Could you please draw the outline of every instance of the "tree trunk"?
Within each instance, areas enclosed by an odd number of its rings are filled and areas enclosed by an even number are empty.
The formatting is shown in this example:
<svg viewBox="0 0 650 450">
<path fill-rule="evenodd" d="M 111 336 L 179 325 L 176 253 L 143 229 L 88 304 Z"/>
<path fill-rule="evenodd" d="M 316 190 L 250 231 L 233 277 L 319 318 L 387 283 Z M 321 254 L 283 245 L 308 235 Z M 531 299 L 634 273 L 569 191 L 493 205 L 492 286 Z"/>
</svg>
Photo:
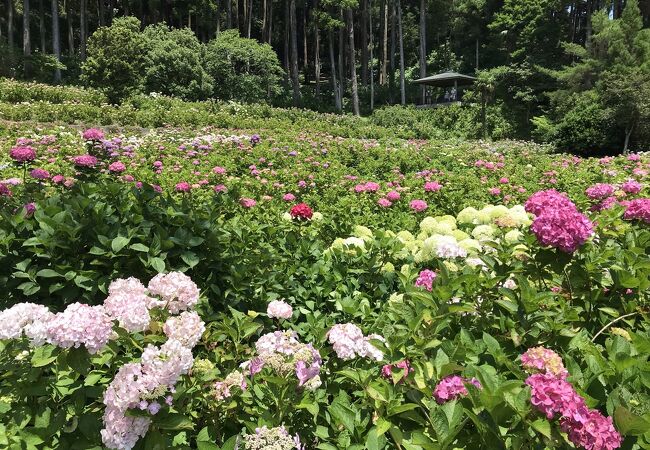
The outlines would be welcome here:
<svg viewBox="0 0 650 450">
<path fill-rule="evenodd" d="M 626 127 L 625 134 L 625 139 L 623 153 L 627 153 L 628 152 L 628 148 L 631 135 L 634 127 L 633 126 Z"/>
<path fill-rule="evenodd" d="M 73 56 L 75 52 L 74 43 L 74 32 L 72 18 L 72 11 L 70 5 L 70 0 L 66 0 L 65 4 L 65 8 L 67 28 L 68 51 L 70 56 Z"/>
<path fill-rule="evenodd" d="M 361 82 L 364 86 L 368 84 L 368 15 L 369 17 L 368 8 L 368 0 L 362 0 L 361 30 Z"/>
<path fill-rule="evenodd" d="M 10 51 L 13 51 L 14 45 L 14 11 L 13 0 L 7 0 L 7 40 Z"/>
<path fill-rule="evenodd" d="M 334 53 L 334 41 L 333 32 L 330 30 L 328 34 L 329 40 L 329 50 L 330 66 L 332 85 L 333 92 L 335 104 L 335 107 L 338 112 L 341 112 L 342 106 L 339 85 L 337 81 L 336 68 Z"/>
<path fill-rule="evenodd" d="M 381 65 L 379 81 L 379 85 L 385 85 L 387 82 L 388 51 L 388 6 L 389 0 L 384 0 L 383 16 L 382 41 L 382 50 Z"/>
<path fill-rule="evenodd" d="M 345 71 L 346 67 L 345 48 L 345 37 L 344 35 L 345 31 L 343 27 L 341 27 L 338 34 L 339 46 L 338 50 L 339 74 L 339 85 L 341 100 L 343 99 L 343 94 L 346 89 L 346 80 Z M 341 19 L 343 19 L 343 11 L 341 8 L 340 13 Z"/>
<path fill-rule="evenodd" d="M 86 51 L 87 29 L 87 15 L 86 0 L 80 0 L 80 57 L 83 62 L 86 58 Z"/>
<path fill-rule="evenodd" d="M 272 0 L 268 0 L 268 9 L 269 7 L 268 14 L 268 44 L 270 45 L 272 44 L 272 40 L 273 10 L 273 2 Z"/>
<path fill-rule="evenodd" d="M 355 59 L 354 25 L 353 22 L 353 13 L 351 8 L 346 8 L 346 18 L 349 47 L 350 76 L 353 113 L 358 116 L 360 115 L 359 101 Z"/>
<path fill-rule="evenodd" d="M 308 54 L 307 31 L 308 30 L 307 25 L 307 6 L 306 4 L 302 11 L 302 33 L 303 59 L 303 69 L 305 80 L 305 84 L 308 84 L 309 80 L 309 73 L 308 69 L 309 63 Z"/>
<path fill-rule="evenodd" d="M 60 49 L 59 30 L 59 19 L 58 4 L 58 0 L 51 0 L 52 20 L 52 37 L 53 53 L 57 61 L 60 61 L 60 55 L 61 53 Z M 55 70 L 54 77 L 54 83 L 61 83 L 61 71 L 58 66 Z"/>
<path fill-rule="evenodd" d="M 420 17 L 419 24 L 420 22 L 419 39 L 419 49 L 420 57 L 419 66 L 420 66 L 419 70 L 420 78 L 426 77 L 426 0 L 420 0 Z M 426 86 L 422 85 L 420 89 L 421 103 L 424 104 L 426 100 Z"/>
<path fill-rule="evenodd" d="M 99 27 L 103 27 L 105 24 L 105 5 L 104 0 L 99 0 L 98 3 L 98 21 Z"/>
<path fill-rule="evenodd" d="M 480 49 L 479 40 L 477 36 L 476 40 L 476 44 L 475 65 L 475 71 L 478 72 L 479 68 L 479 47 Z"/>
<path fill-rule="evenodd" d="M 320 94 L 320 74 L 321 70 L 320 55 L 320 48 L 319 29 L 317 21 L 314 21 L 314 64 L 315 86 L 315 95 L 317 98 Z M 314 11 L 318 11 L 318 0 L 315 0 L 314 5 Z"/>
<path fill-rule="evenodd" d="M 369 15 L 369 45 L 370 67 L 369 73 L 370 81 L 370 111 L 372 112 L 374 109 L 374 62 L 373 53 L 374 47 L 373 34 L 372 17 L 372 13 Z M 372 12 L 372 5 L 371 0 L 367 0 L 369 1 L 369 8 L 371 12 Z"/>
<path fill-rule="evenodd" d="M 239 6 L 239 0 L 234 0 L 234 15 L 235 13 L 234 22 L 234 28 L 235 28 L 239 29 L 240 35 L 242 34 L 239 13 L 240 4 Z M 241 1 L 245 1 L 247 0 L 243 0 Z"/>
<path fill-rule="evenodd" d="M 46 54 L 46 37 L 45 18 L 45 14 L 43 0 L 39 0 L 39 23 L 40 43 L 41 53 Z"/>
<path fill-rule="evenodd" d="M 300 90 L 298 66 L 297 30 L 296 9 L 295 0 L 289 0 L 290 44 L 290 67 L 293 92 L 293 101 L 296 106 L 300 103 L 301 95 Z"/>
<path fill-rule="evenodd" d="M 252 27 L 253 5 L 253 0 L 249 0 L 248 7 L 248 15 L 247 32 L 247 36 L 250 40 L 251 37 Z"/>
<path fill-rule="evenodd" d="M 261 41 L 263 42 L 267 42 L 267 0 L 262 0 L 262 20 Z"/>
<path fill-rule="evenodd" d="M 399 43 L 400 65 L 400 84 L 401 104 L 405 105 L 406 101 L 405 94 L 405 75 L 404 60 L 403 39 L 402 18 L 401 1 L 397 0 L 398 23 Z"/>
<path fill-rule="evenodd" d="M 27 79 L 29 77 L 31 70 L 30 64 L 31 54 L 31 44 L 29 12 L 30 7 L 29 0 L 23 0 L 23 44 L 24 66 L 24 75 Z"/>
<path fill-rule="evenodd" d="M 109 13 L 108 16 L 108 23 L 109 27 L 112 23 L 114 18 L 114 5 L 113 0 L 108 0 Z M 162 0 L 164 3 L 164 8 L 168 11 L 170 19 L 168 22 L 169 24 L 171 20 L 171 12 L 169 12 L 170 7 L 168 3 L 168 0 Z"/>
<path fill-rule="evenodd" d="M 226 6 L 226 28 L 231 30 L 232 26 L 232 0 L 225 0 Z"/>
<path fill-rule="evenodd" d="M 396 6 L 393 0 L 391 11 L 391 25 L 390 48 L 390 61 L 389 84 L 389 100 L 392 105 L 394 102 L 395 70 L 396 38 Z"/>
</svg>

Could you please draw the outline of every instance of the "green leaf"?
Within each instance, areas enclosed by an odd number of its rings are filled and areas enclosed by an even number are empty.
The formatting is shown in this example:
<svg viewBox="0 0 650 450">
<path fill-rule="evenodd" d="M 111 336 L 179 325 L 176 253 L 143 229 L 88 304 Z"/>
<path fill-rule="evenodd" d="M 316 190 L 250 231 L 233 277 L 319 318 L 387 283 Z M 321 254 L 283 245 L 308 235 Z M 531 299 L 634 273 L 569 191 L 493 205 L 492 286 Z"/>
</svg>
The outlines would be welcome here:
<svg viewBox="0 0 650 450">
<path fill-rule="evenodd" d="M 57 357 L 57 355 L 52 355 L 55 349 L 56 348 L 50 345 L 47 345 L 36 348 L 32 357 L 32 367 L 42 367 L 48 365 L 54 361 Z"/>
<path fill-rule="evenodd" d="M 43 270 L 39 270 L 36 274 L 37 277 L 48 278 L 59 277 L 62 275 L 57 272 L 51 269 L 41 269 Z"/>
<path fill-rule="evenodd" d="M 174 413 L 170 413 L 169 415 L 163 416 L 156 420 L 156 424 L 160 429 L 167 430 L 190 430 L 194 428 L 193 422 L 187 417 L 181 414 Z"/>
<path fill-rule="evenodd" d="M 200 260 L 199 256 L 195 253 L 190 251 L 186 251 L 181 255 L 181 259 L 191 268 L 195 267 L 200 261 Z"/>
<path fill-rule="evenodd" d="M 131 245 L 130 244 L 129 248 L 140 252 L 147 252 L 149 251 L 149 247 L 143 244 L 139 243 L 136 243 Z"/>
<path fill-rule="evenodd" d="M 165 264 L 164 260 L 158 257 L 155 257 L 150 259 L 150 265 L 159 273 L 160 273 L 164 272 L 166 267 Z"/>
<path fill-rule="evenodd" d="M 650 422 L 647 420 L 633 413 L 624 407 L 620 406 L 616 408 L 614 415 L 614 419 L 618 430 L 624 435 L 640 436 L 650 431 Z"/>
<path fill-rule="evenodd" d="M 87 374 L 90 368 L 90 360 L 88 351 L 84 348 L 70 348 L 68 352 L 66 360 L 69 366 L 78 373 L 83 375 Z"/>
<path fill-rule="evenodd" d="M 164 437 L 158 430 L 152 429 L 147 434 L 145 438 L 144 445 L 144 450 L 166 450 L 166 441 Z"/>
<path fill-rule="evenodd" d="M 546 437 L 550 439 L 551 437 L 551 428 L 550 424 L 547 420 L 543 419 L 540 418 L 533 422 L 531 425 L 534 429 Z"/>
<path fill-rule="evenodd" d="M 115 238 L 114 238 L 111 243 L 111 247 L 114 253 L 118 253 L 121 250 L 130 242 L 130 238 L 128 238 L 123 236 L 119 236 Z"/>
<path fill-rule="evenodd" d="M 329 412 L 335 420 L 344 426 L 348 431 L 353 432 L 356 420 L 356 410 L 349 404 L 349 400 L 347 396 L 344 392 L 341 392 L 334 400 L 328 409 Z"/>
</svg>

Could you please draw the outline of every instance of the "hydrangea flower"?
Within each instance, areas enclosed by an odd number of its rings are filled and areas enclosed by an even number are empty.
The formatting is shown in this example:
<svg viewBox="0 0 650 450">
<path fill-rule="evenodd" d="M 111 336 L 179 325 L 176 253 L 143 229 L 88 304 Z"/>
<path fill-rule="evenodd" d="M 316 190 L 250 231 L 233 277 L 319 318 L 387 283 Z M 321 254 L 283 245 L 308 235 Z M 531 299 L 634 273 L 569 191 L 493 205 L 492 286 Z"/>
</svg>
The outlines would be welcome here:
<svg viewBox="0 0 650 450">
<path fill-rule="evenodd" d="M 73 160 L 74 165 L 80 168 L 91 168 L 95 167 L 98 163 L 98 159 L 91 155 L 86 154 L 74 157 Z"/>
<path fill-rule="evenodd" d="M 85 130 L 82 135 L 82 138 L 87 141 L 100 141 L 104 139 L 104 134 L 102 130 L 95 128 L 92 128 Z"/>
<path fill-rule="evenodd" d="M 416 279 L 415 286 L 423 288 L 430 292 L 432 291 L 432 287 L 437 275 L 434 271 L 427 269 L 420 271 L 418 278 Z"/>
<path fill-rule="evenodd" d="M 199 299 L 200 292 L 196 284 L 186 275 L 180 272 L 171 272 L 167 274 L 158 274 L 150 281 L 147 287 L 149 294 L 160 297 L 160 300 L 153 300 L 150 306 L 163 307 L 167 309 L 173 314 L 177 314 L 182 311 L 192 308 L 196 305 Z"/>
<path fill-rule="evenodd" d="M 191 190 L 191 185 L 187 182 L 180 182 L 175 185 L 175 190 L 178 192 L 190 192 Z"/>
<path fill-rule="evenodd" d="M 9 154 L 12 159 L 17 162 L 23 163 L 32 161 L 36 159 L 36 152 L 34 148 L 30 146 L 26 145 L 27 146 L 16 146 L 11 148 Z"/>
<path fill-rule="evenodd" d="M 624 219 L 631 220 L 640 220 L 650 225 L 650 198 L 639 198 L 641 199 L 636 199 L 623 203 L 622 203 L 626 208 L 624 215 Z"/>
<path fill-rule="evenodd" d="M 355 325 L 350 323 L 344 324 L 336 324 L 328 331 L 327 336 L 337 355 L 340 359 L 349 360 L 358 356 L 363 358 L 368 357 L 378 361 L 383 360 L 383 353 L 373 345 L 370 341 L 374 339 L 384 341 L 383 337 L 376 335 L 364 336 L 360 328 Z"/>
<path fill-rule="evenodd" d="M 436 386 L 433 392 L 433 396 L 438 404 L 443 404 L 447 402 L 469 394 L 466 385 L 468 383 L 474 385 L 477 389 L 481 389 L 482 387 L 480 383 L 476 378 L 468 379 L 455 375 L 454 375 L 443 378 Z"/>
<path fill-rule="evenodd" d="M 121 173 L 125 171 L 126 170 L 126 166 L 120 161 L 115 161 L 109 165 L 109 171 L 115 173 Z"/>
<path fill-rule="evenodd" d="M 275 300 L 270 302 L 267 308 L 267 313 L 270 318 L 276 318 L 289 319 L 292 317 L 293 311 L 292 307 L 284 301 L 280 300 Z"/>
<path fill-rule="evenodd" d="M 194 311 L 184 311 L 178 316 L 173 316 L 168 318 L 163 327 L 163 331 L 169 340 L 176 340 L 186 347 L 193 348 L 199 341 L 205 330 L 205 324 L 198 314 Z"/>
<path fill-rule="evenodd" d="M 634 180 L 628 180 L 621 185 L 621 191 L 622 189 L 625 193 L 632 194 L 636 194 L 640 192 L 642 188 L 642 184 Z"/>
<path fill-rule="evenodd" d="M 291 208 L 290 213 L 293 219 L 304 220 L 308 220 L 312 218 L 313 212 L 311 208 L 305 203 L 302 203 L 295 205 Z"/>
<path fill-rule="evenodd" d="M 250 208 L 254 207 L 257 203 L 254 199 L 248 198 L 241 198 L 239 201 L 240 205 L 245 208 Z"/>
<path fill-rule="evenodd" d="M 416 199 L 411 201 L 409 205 L 411 209 L 412 209 L 417 212 L 421 212 L 427 209 L 428 207 L 427 203 L 423 200 Z"/>
<path fill-rule="evenodd" d="M 590 450 L 613 450 L 619 448 L 622 444 L 622 437 L 615 429 L 611 417 L 606 417 L 596 410 L 590 410 L 578 420 L 569 417 L 561 419 L 560 423 L 562 431 L 566 432 L 569 439 L 574 445 Z"/>
<path fill-rule="evenodd" d="M 615 189 L 613 185 L 605 183 L 598 183 L 586 189 L 585 194 L 592 200 L 600 200 L 610 196 L 614 193 Z"/>
<path fill-rule="evenodd" d="M 536 236 L 539 242 L 544 246 L 549 246 L 557 248 L 566 253 L 573 253 L 594 234 L 592 222 L 584 215 L 572 208 L 565 208 L 561 209 L 548 210 L 535 218 L 531 226 L 531 230 Z"/>
<path fill-rule="evenodd" d="M 50 178 L 50 174 L 47 170 L 39 168 L 34 169 L 30 171 L 30 176 L 35 179 L 40 180 L 45 180 Z"/>
<path fill-rule="evenodd" d="M 103 349 L 114 334 L 112 327 L 113 323 L 103 306 L 91 306 L 79 303 L 72 303 L 63 312 L 55 314 L 47 323 L 47 340 L 58 347 L 67 348 L 85 346 L 89 353 L 93 354 Z"/>
<path fill-rule="evenodd" d="M 389 199 L 381 197 L 377 202 L 378 205 L 384 208 L 388 208 L 388 207 L 392 206 L 392 202 Z"/>
<path fill-rule="evenodd" d="M 522 366 L 530 373 L 547 373 L 562 379 L 566 379 L 568 375 L 568 371 L 565 368 L 561 358 L 558 354 L 551 350 L 543 347 L 533 347 L 528 350 L 521 356 Z"/>
<path fill-rule="evenodd" d="M 270 428 L 264 426 L 255 429 L 255 434 L 248 434 L 243 436 L 243 446 L 244 450 L 264 450 L 268 449 L 281 450 L 303 450 L 304 448 L 301 444 L 298 435 L 291 436 L 284 426 L 274 428 Z"/>
</svg>

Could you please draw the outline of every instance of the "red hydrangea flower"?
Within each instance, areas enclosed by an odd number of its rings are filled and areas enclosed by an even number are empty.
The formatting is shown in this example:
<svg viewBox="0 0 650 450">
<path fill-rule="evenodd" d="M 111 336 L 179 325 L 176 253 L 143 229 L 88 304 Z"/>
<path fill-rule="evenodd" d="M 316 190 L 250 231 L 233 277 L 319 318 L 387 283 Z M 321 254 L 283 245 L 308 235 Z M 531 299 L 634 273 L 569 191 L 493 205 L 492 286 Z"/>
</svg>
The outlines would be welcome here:
<svg viewBox="0 0 650 450">
<path fill-rule="evenodd" d="M 290 211 L 290 214 L 293 219 L 307 220 L 311 219 L 313 215 L 313 211 L 308 205 L 304 203 L 300 203 L 292 207 Z"/>
</svg>

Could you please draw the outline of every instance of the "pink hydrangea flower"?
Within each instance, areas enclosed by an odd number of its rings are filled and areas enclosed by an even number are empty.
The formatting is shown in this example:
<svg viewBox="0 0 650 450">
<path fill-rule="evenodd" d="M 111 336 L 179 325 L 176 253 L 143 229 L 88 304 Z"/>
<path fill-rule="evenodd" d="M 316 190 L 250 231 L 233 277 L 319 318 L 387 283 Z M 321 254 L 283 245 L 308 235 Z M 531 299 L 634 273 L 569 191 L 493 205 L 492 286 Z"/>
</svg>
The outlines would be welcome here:
<svg viewBox="0 0 650 450">
<path fill-rule="evenodd" d="M 74 157 L 73 160 L 74 165 L 81 168 L 92 168 L 96 166 L 98 162 L 97 158 L 91 155 L 86 154 Z"/>
<path fill-rule="evenodd" d="M 377 204 L 378 202 L 378 205 L 384 208 L 387 208 L 391 206 L 392 204 L 392 203 L 389 199 L 385 198 L 381 197 L 383 198 L 378 199 Z"/>
<path fill-rule="evenodd" d="M 427 203 L 423 200 L 417 199 L 411 201 L 409 205 L 411 209 L 412 209 L 417 212 L 421 212 L 427 209 L 428 207 Z"/>
<path fill-rule="evenodd" d="M 528 350 L 521 356 L 522 366 L 530 373 L 549 373 L 559 378 L 566 379 L 568 372 L 564 366 L 561 358 L 558 354 L 551 350 L 543 347 L 533 347 Z"/>
<path fill-rule="evenodd" d="M 392 202 L 394 202 L 400 199 L 401 197 L 400 193 L 394 190 L 392 190 L 386 194 L 386 198 Z"/>
<path fill-rule="evenodd" d="M 590 450 L 613 450 L 619 448 L 622 444 L 622 437 L 615 429 L 611 417 L 606 417 L 596 410 L 589 410 L 586 414 L 582 415 L 577 421 L 575 418 L 562 418 L 560 422 L 561 429 L 567 434 L 569 439 L 574 445 Z"/>
<path fill-rule="evenodd" d="M 290 319 L 293 314 L 293 310 L 291 306 L 287 303 L 281 300 L 273 300 L 267 307 L 267 313 L 270 318 L 275 318 Z"/>
<path fill-rule="evenodd" d="M 433 181 L 434 182 L 426 182 L 424 185 L 424 190 L 427 192 L 436 192 L 442 189 L 442 185 L 437 182 Z"/>
<path fill-rule="evenodd" d="M 189 192 L 191 191 L 191 187 L 190 183 L 186 182 L 180 182 L 175 185 L 175 190 L 178 192 Z"/>
<path fill-rule="evenodd" d="M 95 128 L 92 128 L 85 130 L 82 135 L 82 138 L 87 141 L 100 141 L 104 138 L 104 134 L 102 130 Z"/>
<path fill-rule="evenodd" d="M 573 253 L 593 235 L 593 224 L 587 217 L 574 209 L 570 208 L 549 210 L 536 217 L 531 225 L 531 230 L 536 236 L 541 245 L 555 247 L 566 253 Z"/>
<path fill-rule="evenodd" d="M 466 384 L 473 384 L 477 389 L 481 389 L 482 387 L 479 381 L 475 378 L 467 379 L 456 375 L 452 375 L 444 378 L 437 384 L 433 392 L 433 396 L 438 404 L 443 404 L 447 402 L 469 394 Z"/>
<path fill-rule="evenodd" d="M 241 206 L 242 206 L 245 208 L 250 208 L 254 207 L 257 203 L 254 199 L 248 198 L 241 198 L 239 202 Z"/>
<path fill-rule="evenodd" d="M 221 184 L 217 185 L 215 185 L 213 189 L 214 189 L 215 193 L 222 193 L 227 191 L 227 187 L 225 185 Z"/>
<path fill-rule="evenodd" d="M 588 410 L 584 401 L 575 391 L 573 387 L 565 379 L 559 378 L 550 373 L 538 373 L 530 376 L 526 379 L 525 383 L 531 387 L 531 403 L 549 419 L 553 419 L 557 414 L 568 418 L 579 417 L 586 414 Z"/>
<path fill-rule="evenodd" d="M 650 225 L 650 198 L 641 198 L 625 202 L 621 202 L 627 208 L 623 216 L 625 220 L 640 220 Z"/>
<path fill-rule="evenodd" d="M 430 292 L 432 291 L 432 287 L 437 275 L 434 271 L 427 269 L 420 271 L 418 278 L 416 279 L 415 286 L 423 288 Z"/>
<path fill-rule="evenodd" d="M 615 189 L 614 185 L 603 183 L 598 183 L 586 189 L 585 193 L 590 199 L 594 200 L 598 200 L 603 199 L 610 196 L 614 193 Z"/>
<path fill-rule="evenodd" d="M 120 161 L 115 161 L 109 165 L 109 171 L 115 173 L 120 173 L 125 171 L 126 170 L 126 166 Z"/>
<path fill-rule="evenodd" d="M 290 193 L 285 193 L 283 197 L 283 200 L 289 202 L 293 202 L 296 198 L 294 194 Z"/>
<path fill-rule="evenodd" d="M 47 170 L 39 168 L 34 169 L 30 171 L 30 176 L 35 179 L 40 180 L 45 180 L 50 178 L 50 174 Z"/>
<path fill-rule="evenodd" d="M 11 197 L 13 194 L 11 190 L 8 186 L 3 183 L 0 183 L 0 197 Z"/>
<path fill-rule="evenodd" d="M 525 209 L 526 211 L 535 215 L 539 215 L 543 212 L 550 209 L 556 209 L 575 208 L 575 205 L 563 194 L 553 189 L 549 190 L 539 191 L 529 197 L 525 204 Z"/>
<path fill-rule="evenodd" d="M 412 367 L 407 359 L 405 359 L 395 364 L 387 364 L 382 367 L 381 372 L 382 377 L 392 379 L 392 375 L 393 369 L 399 369 L 403 370 L 403 378 L 398 382 L 402 382 L 410 373 L 414 372 L 414 368 Z"/>
<path fill-rule="evenodd" d="M 491 188 L 487 191 L 492 195 L 497 196 L 501 194 L 501 189 L 496 187 L 492 188 Z"/>
<path fill-rule="evenodd" d="M 631 194 L 636 194 L 640 192 L 642 188 L 642 185 L 638 182 L 634 180 L 628 180 L 621 185 L 621 189 L 626 193 Z"/>
<path fill-rule="evenodd" d="M 11 148 L 9 154 L 12 159 L 17 162 L 29 162 L 33 161 L 36 157 L 36 152 L 34 148 L 30 146 L 16 146 Z"/>
</svg>

